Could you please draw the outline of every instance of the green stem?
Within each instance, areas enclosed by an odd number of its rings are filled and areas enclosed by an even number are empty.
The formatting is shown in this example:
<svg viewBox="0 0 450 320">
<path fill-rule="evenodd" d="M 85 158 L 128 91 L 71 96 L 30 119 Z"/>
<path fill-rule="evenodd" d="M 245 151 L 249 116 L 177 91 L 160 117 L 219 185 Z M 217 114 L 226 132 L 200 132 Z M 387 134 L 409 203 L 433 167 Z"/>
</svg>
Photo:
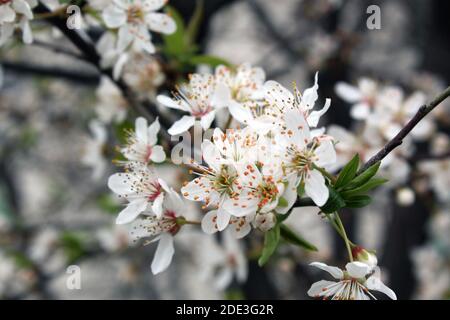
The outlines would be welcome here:
<svg viewBox="0 0 450 320">
<path fill-rule="evenodd" d="M 341 230 L 340 231 L 339 233 L 344 240 L 347 250 L 349 257 L 350 262 L 353 262 L 352 247 L 352 242 L 349 240 L 342 222 L 338 213 L 336 211 L 335 215 L 337 227 Z"/>
</svg>

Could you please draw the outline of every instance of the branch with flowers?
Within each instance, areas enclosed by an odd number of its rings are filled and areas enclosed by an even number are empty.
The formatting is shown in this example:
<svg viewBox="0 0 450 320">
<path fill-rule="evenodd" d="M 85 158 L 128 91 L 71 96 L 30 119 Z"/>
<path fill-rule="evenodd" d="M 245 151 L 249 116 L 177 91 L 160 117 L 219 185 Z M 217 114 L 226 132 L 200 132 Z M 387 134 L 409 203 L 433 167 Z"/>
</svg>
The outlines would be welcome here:
<svg viewBox="0 0 450 320">
<path fill-rule="evenodd" d="M 450 96 L 450 87 L 428 104 L 418 108 L 381 149 L 364 163 L 356 151 L 349 160 L 338 164 L 336 150 L 341 142 L 328 128 L 319 126 L 320 120 L 331 107 L 331 99 L 325 99 L 322 108 L 315 108 L 319 101 L 318 72 L 314 78 L 314 84 L 301 92 L 295 84 L 292 92 L 275 81 L 266 79 L 264 69 L 245 63 L 234 67 L 219 58 L 198 54 L 193 43 L 198 25 L 199 10 L 187 27 L 174 9 L 159 12 L 167 2 L 163 0 L 114 0 L 105 7 L 94 1 L 80 2 L 87 25 L 104 28 L 103 32 L 95 45 L 86 31 L 70 29 L 66 23 L 66 5 L 50 8 L 45 4 L 30 0 L 0 1 L 0 46 L 6 44 L 18 27 L 22 32 L 24 43 L 32 43 L 32 36 L 29 22 L 35 15 L 58 29 L 80 51 L 81 56 L 53 46 L 43 45 L 94 65 L 103 77 L 100 91 L 107 92 L 103 105 L 111 111 L 106 115 L 100 112 L 98 118 L 107 124 L 123 122 L 127 114 L 119 104 L 129 106 L 139 115 L 134 122 L 134 128 L 125 131 L 123 144 L 117 148 L 119 154 L 115 162 L 123 170 L 108 177 L 108 187 L 125 202 L 125 208 L 119 212 L 115 223 L 128 226 L 133 241 L 145 240 L 145 244 L 159 242 L 150 268 L 154 274 L 162 273 L 172 262 L 177 234 L 186 226 L 197 227 L 207 234 L 223 233 L 227 250 L 237 250 L 236 239 L 241 239 L 253 232 L 261 234 L 264 239 L 258 262 L 263 267 L 278 249 L 281 239 L 310 251 L 317 251 L 317 247 L 289 228 L 285 222 L 295 208 L 311 207 L 324 218 L 344 241 L 349 260 L 344 270 L 318 262 L 310 265 L 329 272 L 337 281 L 320 281 L 313 284 L 307 293 L 312 297 L 339 299 L 366 299 L 375 298 L 369 290 L 379 291 L 396 300 L 396 294 L 381 282 L 375 253 L 351 241 L 339 214 L 342 209 L 367 207 L 371 202 L 370 191 L 386 183 L 386 179 L 377 176 L 382 160 L 390 154 L 434 108 Z M 163 180 L 158 173 L 158 165 L 167 162 L 185 168 L 184 176 L 190 179 L 180 187 Z M 336 90 L 353 102 L 360 100 L 353 113 L 366 118 L 371 99 L 362 99 L 360 91 L 341 83 Z M 90 127 L 98 141 L 91 146 L 95 153 L 84 161 L 93 166 L 100 162 L 96 153 L 107 139 L 102 121 L 93 121 Z M 140 60 L 145 60 L 145 71 L 151 73 L 152 84 L 140 91 Z M 201 217 L 192 217 L 186 209 L 188 202 L 201 203 Z M 194 147 L 177 144 L 173 142 L 193 133 Z M 152 44 L 150 31 L 163 34 L 161 47 Z M 195 68 L 205 63 L 214 69 L 207 73 L 194 72 Z M 202 156 L 176 158 L 175 149 Z M 134 62 L 137 67 L 127 74 L 126 67 Z M 231 281 L 231 271 L 227 270 L 224 278 Z M 237 269 L 237 278 L 244 277 Z M 164 141 L 157 138 L 162 133 Z"/>
</svg>

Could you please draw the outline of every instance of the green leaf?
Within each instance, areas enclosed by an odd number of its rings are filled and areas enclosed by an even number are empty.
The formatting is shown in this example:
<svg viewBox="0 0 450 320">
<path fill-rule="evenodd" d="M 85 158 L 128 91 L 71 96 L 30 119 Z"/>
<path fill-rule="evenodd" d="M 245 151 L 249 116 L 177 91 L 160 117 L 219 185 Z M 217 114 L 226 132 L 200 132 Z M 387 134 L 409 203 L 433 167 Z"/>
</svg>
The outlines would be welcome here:
<svg viewBox="0 0 450 320">
<path fill-rule="evenodd" d="M 229 67 L 233 66 L 227 61 L 219 57 L 214 56 L 210 55 L 195 55 L 190 58 L 189 61 L 192 65 L 206 64 L 212 67 L 216 67 L 219 65 L 224 65 Z"/>
<path fill-rule="evenodd" d="M 265 233 L 264 246 L 262 253 L 258 261 L 259 266 L 264 266 L 275 251 L 278 245 L 280 238 L 280 225 L 278 224 L 273 228 Z"/>
<path fill-rule="evenodd" d="M 345 191 L 341 193 L 342 197 L 346 199 L 352 196 L 357 195 L 364 194 L 373 189 L 387 182 L 388 181 L 387 179 L 379 178 L 373 178 L 361 186 L 357 188 L 351 190 Z"/>
<path fill-rule="evenodd" d="M 328 187 L 329 191 L 329 197 L 326 203 L 322 208 L 321 206 L 321 211 L 327 214 L 329 214 L 335 212 L 344 207 L 345 207 L 345 202 L 344 200 L 338 192 L 331 187 Z"/>
<path fill-rule="evenodd" d="M 370 204 L 371 202 L 371 197 L 366 195 L 355 195 L 357 196 L 353 196 L 348 199 L 346 199 L 346 206 L 352 208 L 361 208 L 366 206 Z"/>
<path fill-rule="evenodd" d="M 284 240 L 285 240 L 293 244 L 301 247 L 307 250 L 312 251 L 318 251 L 317 247 L 316 247 L 312 244 L 297 234 L 287 226 L 285 224 L 281 224 L 280 227 L 280 233 Z"/>
<path fill-rule="evenodd" d="M 341 188 L 347 185 L 355 176 L 357 172 L 359 165 L 360 159 L 358 154 L 356 154 L 352 159 L 352 160 L 347 163 L 341 171 L 338 177 L 334 186 L 337 189 Z"/>
<path fill-rule="evenodd" d="M 170 6 L 167 6 L 165 12 L 173 18 L 176 24 L 176 30 L 174 33 L 167 35 L 163 35 L 164 46 L 164 50 L 166 54 L 174 56 L 179 56 L 184 54 L 187 50 L 187 44 L 185 40 L 185 26 L 182 17 L 178 11 L 174 8 Z"/>
<path fill-rule="evenodd" d="M 380 166 L 381 162 L 379 161 L 357 176 L 348 184 L 347 188 L 349 189 L 353 189 L 361 186 L 370 180 L 377 172 Z"/>
<path fill-rule="evenodd" d="M 200 27 L 203 18 L 204 12 L 204 1 L 202 0 L 197 0 L 195 10 L 192 16 L 186 29 L 186 33 L 185 35 L 187 44 L 190 45 L 195 44 L 198 35 L 198 31 Z"/>
</svg>

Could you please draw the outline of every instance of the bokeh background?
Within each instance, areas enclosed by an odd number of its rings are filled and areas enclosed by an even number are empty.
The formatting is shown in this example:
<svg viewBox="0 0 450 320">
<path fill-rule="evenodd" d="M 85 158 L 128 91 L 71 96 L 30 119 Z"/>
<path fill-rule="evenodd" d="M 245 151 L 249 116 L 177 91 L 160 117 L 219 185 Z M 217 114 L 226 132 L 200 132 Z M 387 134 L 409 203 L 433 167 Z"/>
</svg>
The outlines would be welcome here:
<svg viewBox="0 0 450 320">
<path fill-rule="evenodd" d="M 0 52 L 0 63 L 4 71 L 4 82 L 0 92 L 0 297 L 7 299 L 185 299 L 244 298 L 307 299 L 306 292 L 312 283 L 324 275 L 307 266 L 309 262 L 318 260 L 337 265 L 345 264 L 345 249 L 342 242 L 319 216 L 302 212 L 294 215 L 289 224 L 320 249 L 318 253 L 308 253 L 286 244 L 265 268 L 258 267 L 254 248 L 263 240 L 257 237 L 247 240 L 248 278 L 243 282 L 234 281 L 223 290 L 213 286 L 204 273 L 215 261 L 204 246 L 218 246 L 194 230 L 182 231 L 176 244 L 176 254 L 170 269 L 155 277 L 149 270 L 155 247 L 131 244 L 126 230 L 113 224 L 121 205 L 106 188 L 107 176 L 118 169 L 112 164 L 114 139 L 105 142 L 103 157 L 96 158 L 96 168 L 86 156 L 92 148 L 98 148 L 89 120 L 99 115 L 99 105 L 115 104 L 121 99 L 111 90 L 98 90 L 101 80 L 96 70 L 82 62 L 38 45 L 40 41 L 54 42 L 68 49 L 73 48 L 55 31 L 34 31 L 38 44 L 30 46 L 18 45 Z M 351 129 L 355 125 L 349 114 L 350 105 L 335 95 L 334 87 L 339 80 L 354 84 L 360 77 L 370 77 L 384 84 L 396 84 L 408 93 L 421 89 L 430 98 L 448 85 L 450 78 L 450 19 L 450 2 L 443 0 L 402 0 L 376 1 L 354 0 L 244 0 L 240 1 L 206 0 L 198 40 L 201 52 L 215 55 L 237 64 L 245 62 L 264 68 L 268 79 L 274 79 L 289 87 L 294 79 L 302 90 L 312 84 L 314 73 L 319 70 L 320 97 L 332 97 L 332 105 L 325 122 Z M 450 172 L 448 135 L 450 130 L 449 102 L 443 104 L 434 119 L 439 131 L 425 142 L 414 143 L 415 152 L 408 159 L 410 170 L 407 178 L 377 191 L 372 204 L 367 208 L 342 213 L 352 239 L 368 248 L 376 250 L 386 283 L 403 299 L 450 299 Z M 80 266 L 82 273 L 82 290 L 68 290 L 66 267 L 73 264 Z M 375 3 L 381 7 L 381 30 L 370 30 L 366 27 L 367 7 Z M 196 7 L 195 0 L 173 0 L 169 3 L 180 12 L 184 20 L 189 21 Z M 163 164 L 159 169 L 164 178 L 176 184 L 182 174 Z M 431 160 L 438 164 L 428 173 L 420 172 L 417 159 Z M 440 144 L 444 150 L 437 155 L 429 152 L 433 144 Z M 121 130 L 121 125 L 113 125 L 106 128 L 109 133 Z M 198 208 L 191 204 L 187 209 L 197 215 Z"/>
</svg>

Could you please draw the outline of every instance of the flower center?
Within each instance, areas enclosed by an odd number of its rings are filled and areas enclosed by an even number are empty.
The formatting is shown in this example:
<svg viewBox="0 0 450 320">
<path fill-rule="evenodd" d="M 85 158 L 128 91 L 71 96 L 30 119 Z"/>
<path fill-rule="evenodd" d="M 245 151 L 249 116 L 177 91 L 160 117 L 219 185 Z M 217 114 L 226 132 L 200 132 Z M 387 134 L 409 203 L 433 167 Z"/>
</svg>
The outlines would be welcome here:
<svg viewBox="0 0 450 320">
<path fill-rule="evenodd" d="M 138 23 L 143 21 L 144 19 L 144 13 L 141 7 L 137 5 L 133 5 L 129 7 L 127 14 L 127 22 L 130 23 Z"/>
<path fill-rule="evenodd" d="M 261 199 L 258 205 L 259 209 L 265 206 L 266 204 L 270 203 L 275 200 L 279 192 L 278 188 L 274 182 L 272 177 L 268 177 L 260 187 L 260 193 Z"/>
<path fill-rule="evenodd" d="M 233 185 L 237 177 L 236 173 L 231 171 L 227 166 L 222 166 L 220 171 L 221 172 L 216 175 L 214 180 L 213 183 L 216 190 L 221 194 L 227 194 L 231 196 L 235 193 L 233 187 Z"/>
<path fill-rule="evenodd" d="M 153 202 L 161 193 L 162 189 L 161 185 L 157 182 L 156 181 L 150 183 L 150 188 L 149 188 L 151 191 L 148 197 L 148 200 Z"/>
</svg>

